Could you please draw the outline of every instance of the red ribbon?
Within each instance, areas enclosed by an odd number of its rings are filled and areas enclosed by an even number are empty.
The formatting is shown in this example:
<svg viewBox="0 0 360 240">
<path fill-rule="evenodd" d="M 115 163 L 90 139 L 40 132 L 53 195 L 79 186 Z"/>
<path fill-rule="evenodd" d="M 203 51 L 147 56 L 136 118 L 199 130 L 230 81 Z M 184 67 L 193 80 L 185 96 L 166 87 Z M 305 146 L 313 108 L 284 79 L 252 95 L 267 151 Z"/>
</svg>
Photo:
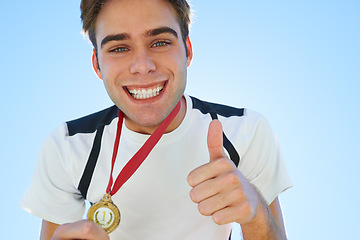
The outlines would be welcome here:
<svg viewBox="0 0 360 240">
<path fill-rule="evenodd" d="M 155 146 L 158 142 L 168 127 L 179 111 L 181 105 L 180 100 L 178 103 L 169 115 L 160 125 L 155 131 L 147 140 L 144 144 L 135 154 L 124 167 L 119 174 L 112 189 L 110 188 L 113 184 L 113 170 L 119 146 L 120 137 L 122 129 L 123 118 L 123 114 L 121 110 L 119 110 L 119 118 L 117 126 L 116 138 L 115 140 L 112 159 L 111 172 L 109 182 L 106 191 L 108 193 L 112 196 L 116 193 L 127 180 L 131 177 L 144 161 L 151 151 Z"/>
</svg>

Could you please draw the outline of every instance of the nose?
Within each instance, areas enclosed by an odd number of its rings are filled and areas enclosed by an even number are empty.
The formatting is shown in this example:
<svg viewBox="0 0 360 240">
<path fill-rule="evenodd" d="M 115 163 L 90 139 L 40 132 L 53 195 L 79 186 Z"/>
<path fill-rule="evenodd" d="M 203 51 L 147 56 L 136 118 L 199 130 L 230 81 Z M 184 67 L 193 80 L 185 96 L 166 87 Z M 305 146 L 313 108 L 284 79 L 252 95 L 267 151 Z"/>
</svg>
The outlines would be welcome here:
<svg viewBox="0 0 360 240">
<path fill-rule="evenodd" d="M 145 50 L 140 50 L 135 52 L 134 51 L 134 55 L 130 68 L 130 72 L 133 74 L 138 74 L 136 73 L 143 74 L 147 74 L 156 70 L 155 62 L 153 61 L 153 57 Z"/>
</svg>

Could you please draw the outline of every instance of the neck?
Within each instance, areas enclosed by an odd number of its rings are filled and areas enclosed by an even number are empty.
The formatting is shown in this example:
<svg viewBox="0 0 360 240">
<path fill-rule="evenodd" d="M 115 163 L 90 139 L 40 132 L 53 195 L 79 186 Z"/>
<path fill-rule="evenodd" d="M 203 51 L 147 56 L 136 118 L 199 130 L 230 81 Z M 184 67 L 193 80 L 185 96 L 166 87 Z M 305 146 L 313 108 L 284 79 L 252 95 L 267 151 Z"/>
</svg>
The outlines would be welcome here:
<svg viewBox="0 0 360 240">
<path fill-rule="evenodd" d="M 167 128 L 164 133 L 168 133 L 174 131 L 182 122 L 186 114 L 186 102 L 185 97 L 182 97 L 180 100 L 180 109 L 177 115 L 176 116 Z M 150 127 L 142 126 L 137 125 L 135 129 L 132 125 L 133 124 L 130 124 L 131 121 L 126 117 L 128 116 L 124 116 L 125 120 L 126 127 L 131 130 L 142 134 L 146 134 L 150 135 L 154 133 L 154 131 L 160 126 L 154 126 Z"/>
<path fill-rule="evenodd" d="M 180 125 L 185 117 L 186 113 L 186 102 L 185 97 L 182 97 L 180 100 L 180 105 L 181 103 L 180 109 L 177 115 L 166 130 L 165 133 L 168 133 L 173 131 L 180 126 Z"/>
</svg>

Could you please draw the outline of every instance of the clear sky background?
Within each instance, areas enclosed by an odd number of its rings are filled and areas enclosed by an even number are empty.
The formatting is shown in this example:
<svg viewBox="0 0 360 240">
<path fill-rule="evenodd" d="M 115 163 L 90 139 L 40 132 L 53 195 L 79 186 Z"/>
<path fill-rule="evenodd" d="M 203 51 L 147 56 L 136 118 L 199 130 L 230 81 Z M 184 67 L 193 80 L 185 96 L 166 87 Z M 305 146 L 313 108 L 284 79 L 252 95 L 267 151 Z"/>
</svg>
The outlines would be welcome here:
<svg viewBox="0 0 360 240">
<path fill-rule="evenodd" d="M 294 187 L 281 195 L 289 239 L 330 239 L 355 239 L 358 235 L 360 209 L 359 205 L 360 135 L 359 119 L 360 115 L 360 26 L 360 0 L 247 1 L 241 0 L 216 1 L 192 0 L 196 16 L 191 31 L 194 53 L 193 63 L 189 70 L 187 93 L 203 99 L 253 109 L 262 113 L 267 117 L 280 140 L 286 162 Z M 0 187 L 2 191 L 0 200 L 1 212 L 1 239 L 37 239 L 41 220 L 20 209 L 19 202 L 31 179 L 40 147 L 47 134 L 61 123 L 101 109 L 111 105 L 101 81 L 96 78 L 91 66 L 91 46 L 81 34 L 79 2 L 74 0 L 56 1 L 43 0 L 33 1 L 10 1 L 0 0 L 0 61 L 1 85 L 0 89 L 1 125 Z"/>
</svg>

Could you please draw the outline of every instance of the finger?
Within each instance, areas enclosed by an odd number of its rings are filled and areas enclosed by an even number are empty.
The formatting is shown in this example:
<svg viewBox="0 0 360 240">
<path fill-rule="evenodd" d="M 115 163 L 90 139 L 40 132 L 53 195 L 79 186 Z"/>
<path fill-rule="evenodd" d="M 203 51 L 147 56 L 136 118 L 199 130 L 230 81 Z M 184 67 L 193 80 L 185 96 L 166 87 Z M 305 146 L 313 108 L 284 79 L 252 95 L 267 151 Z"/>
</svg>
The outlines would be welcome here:
<svg viewBox="0 0 360 240">
<path fill-rule="evenodd" d="M 204 200 L 198 204 L 198 209 L 201 214 L 205 216 L 212 216 L 213 220 L 216 224 L 221 225 L 233 222 L 238 222 L 245 223 L 252 219 L 254 212 L 250 204 L 246 201 L 246 197 L 238 191 L 232 191 L 228 192 L 223 192 Z M 241 195 L 238 199 L 238 195 Z"/>
<path fill-rule="evenodd" d="M 217 177 L 203 182 L 193 188 L 190 192 L 190 196 L 192 201 L 196 203 L 199 203 L 206 200 L 213 199 L 218 199 L 216 201 L 224 207 L 230 204 L 234 204 L 239 202 L 243 200 L 245 196 L 243 191 L 243 187 L 241 182 L 236 171 L 232 171 L 223 174 Z M 221 199 L 216 198 L 221 196 Z"/>
<path fill-rule="evenodd" d="M 210 161 L 225 157 L 227 157 L 226 156 L 223 149 L 223 134 L 221 122 L 217 120 L 213 120 L 210 124 L 209 126 L 207 140 L 208 149 L 210 156 Z"/>
<path fill-rule="evenodd" d="M 212 214 L 212 217 L 214 222 L 219 225 L 222 225 L 234 222 L 248 223 L 251 218 L 248 214 L 244 214 L 244 210 L 234 207 L 230 206 L 225 208 L 224 208 Z"/>
<path fill-rule="evenodd" d="M 216 161 L 212 161 L 200 166 L 189 173 L 188 178 L 188 182 L 191 187 L 194 187 L 204 182 L 217 177 L 227 172 L 234 170 L 236 167 L 232 161 L 226 158 L 221 158 Z"/>
<path fill-rule="evenodd" d="M 100 240 L 109 239 L 109 236 L 104 229 L 103 229 L 97 224 L 88 220 L 82 220 L 77 222 L 66 224 L 60 225 L 55 232 L 53 237 L 52 240 L 70 240 L 74 239 L 93 240 Z"/>
<path fill-rule="evenodd" d="M 216 180 L 215 179 L 212 179 L 208 180 L 199 184 L 192 189 L 191 189 L 190 193 L 190 197 L 193 202 L 195 203 L 199 203 L 219 193 L 220 189 L 221 189 L 216 182 Z"/>
<path fill-rule="evenodd" d="M 198 209 L 201 214 L 205 216 L 210 216 L 219 211 L 221 211 L 226 208 L 229 207 L 233 206 L 235 204 L 233 199 L 230 197 L 233 195 L 232 192 L 222 192 L 202 201 L 198 204 Z"/>
</svg>

